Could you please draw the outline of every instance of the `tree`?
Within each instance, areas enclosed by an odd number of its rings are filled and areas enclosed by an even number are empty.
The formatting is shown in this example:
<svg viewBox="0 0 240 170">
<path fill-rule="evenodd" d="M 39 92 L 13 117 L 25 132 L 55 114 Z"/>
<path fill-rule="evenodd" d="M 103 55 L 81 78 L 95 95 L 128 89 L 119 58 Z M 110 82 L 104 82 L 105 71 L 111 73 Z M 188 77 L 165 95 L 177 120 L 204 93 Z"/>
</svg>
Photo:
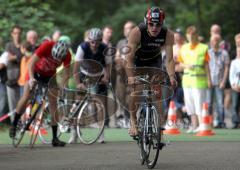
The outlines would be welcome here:
<svg viewBox="0 0 240 170">
<path fill-rule="evenodd" d="M 26 31 L 30 29 L 38 30 L 36 31 L 40 33 L 40 36 L 45 35 L 50 33 L 54 27 L 53 20 L 54 20 L 53 13 L 48 3 L 44 3 L 40 0 L 20 0 L 16 1 L 6 0 L 0 0 L 0 13 L 1 17 L 0 24 L 0 38 L 1 36 L 3 42 L 6 42 L 10 40 L 10 31 L 12 26 L 17 24 L 21 26 L 25 32 Z M 2 47 L 3 49 L 3 45 L 2 43 Z"/>
</svg>

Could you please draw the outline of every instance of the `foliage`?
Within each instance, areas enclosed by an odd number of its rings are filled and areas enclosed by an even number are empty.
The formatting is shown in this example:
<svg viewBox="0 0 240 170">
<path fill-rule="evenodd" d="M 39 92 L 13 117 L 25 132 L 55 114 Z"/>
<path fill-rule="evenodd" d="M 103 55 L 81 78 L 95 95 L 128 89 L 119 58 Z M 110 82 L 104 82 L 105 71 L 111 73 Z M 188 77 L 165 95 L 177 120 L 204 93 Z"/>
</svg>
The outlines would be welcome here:
<svg viewBox="0 0 240 170">
<path fill-rule="evenodd" d="M 5 42 L 9 41 L 11 37 L 10 36 L 11 27 L 15 25 L 20 25 L 23 29 L 25 31 L 30 29 L 34 29 L 38 31 L 40 34 L 40 36 L 51 33 L 54 27 L 54 22 L 53 12 L 50 8 L 49 4 L 48 3 L 44 3 L 40 0 L 20 0 L 16 1 L 8 0 L 0 0 L 0 13 L 1 17 L 0 24 L 0 35 L 1 39 Z"/>
<path fill-rule="evenodd" d="M 0 24 L 0 43 L 1 39 L 5 42 L 9 40 L 10 36 L 9 37 L 10 28 L 15 24 L 20 24 L 25 31 L 32 29 L 37 30 L 40 36 L 52 34 L 53 30 L 57 28 L 72 38 L 73 44 L 76 47 L 83 39 L 83 31 L 92 27 L 102 27 L 107 24 L 112 26 L 114 29 L 114 35 L 113 40 L 115 44 L 118 39 L 122 37 L 122 32 L 123 24 L 128 20 L 132 20 L 137 23 L 142 22 L 144 13 L 149 6 L 158 5 L 166 11 L 166 20 L 165 24 L 171 29 L 182 28 L 183 32 L 188 25 L 195 25 L 199 27 L 201 35 L 204 36 L 207 42 L 209 38 L 209 29 L 212 24 L 216 23 L 222 26 L 222 31 L 224 38 L 230 40 L 233 45 L 233 36 L 240 31 L 240 24 L 238 15 L 240 12 L 240 0 L 234 0 L 161 0 L 116 0 L 112 1 L 108 0 L 80 0 L 64 0 L 60 1 L 52 0 L 20 0 L 16 1 L 8 0 L 0 0 L 0 13 L 1 17 Z"/>
</svg>

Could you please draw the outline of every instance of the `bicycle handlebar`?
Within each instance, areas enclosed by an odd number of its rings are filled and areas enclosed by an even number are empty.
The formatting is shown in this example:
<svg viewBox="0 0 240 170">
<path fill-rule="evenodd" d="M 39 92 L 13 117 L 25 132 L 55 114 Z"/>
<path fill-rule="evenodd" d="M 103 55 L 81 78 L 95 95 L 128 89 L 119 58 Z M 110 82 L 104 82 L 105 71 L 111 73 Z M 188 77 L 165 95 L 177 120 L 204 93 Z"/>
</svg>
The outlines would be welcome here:
<svg viewBox="0 0 240 170">
<path fill-rule="evenodd" d="M 147 75 L 143 76 L 137 76 L 135 77 L 135 81 L 138 81 L 143 83 L 146 84 L 150 85 L 152 83 L 148 80 L 149 78 L 149 76 Z"/>
</svg>

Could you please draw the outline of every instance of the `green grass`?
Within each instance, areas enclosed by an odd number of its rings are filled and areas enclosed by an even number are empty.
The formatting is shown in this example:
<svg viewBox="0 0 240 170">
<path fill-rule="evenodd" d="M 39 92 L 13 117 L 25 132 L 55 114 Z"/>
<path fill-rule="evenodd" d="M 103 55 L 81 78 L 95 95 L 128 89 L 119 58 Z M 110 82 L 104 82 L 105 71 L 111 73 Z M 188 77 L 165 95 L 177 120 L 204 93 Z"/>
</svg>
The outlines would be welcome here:
<svg viewBox="0 0 240 170">
<path fill-rule="evenodd" d="M 187 134 L 184 129 L 182 132 L 181 130 L 181 134 L 177 135 L 165 135 L 165 139 L 168 141 L 172 142 L 179 141 L 213 141 L 211 142 L 218 141 L 240 141 L 240 130 L 236 130 L 226 129 L 220 130 L 214 129 L 216 130 L 213 130 L 215 134 L 214 136 L 204 137 L 198 137 L 191 134 Z M 105 129 L 105 140 L 114 142 L 119 141 L 130 141 L 134 140 L 128 135 L 128 130 L 126 129 Z M 8 129 L 4 128 L 6 129 L 1 130 L 0 133 L 0 144 L 11 144 L 12 142 L 8 135 Z M 30 137 L 29 133 L 26 133 L 22 143 L 27 144 L 29 141 L 29 137 Z M 66 135 L 62 138 L 67 141 L 67 135 Z M 41 143 L 38 139 L 37 143 Z"/>
</svg>

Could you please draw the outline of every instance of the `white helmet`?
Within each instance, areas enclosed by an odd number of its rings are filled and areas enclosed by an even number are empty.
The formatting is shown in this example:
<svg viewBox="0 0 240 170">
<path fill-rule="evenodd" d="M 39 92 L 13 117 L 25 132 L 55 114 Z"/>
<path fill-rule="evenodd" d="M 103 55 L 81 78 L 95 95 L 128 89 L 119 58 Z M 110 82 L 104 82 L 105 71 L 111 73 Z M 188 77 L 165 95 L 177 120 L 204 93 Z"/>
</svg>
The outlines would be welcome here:
<svg viewBox="0 0 240 170">
<path fill-rule="evenodd" d="M 102 40 L 103 33 L 102 33 L 101 29 L 97 28 L 92 28 L 91 30 L 90 28 L 89 35 L 88 36 L 89 40 L 95 40 L 93 41 Z"/>
<path fill-rule="evenodd" d="M 64 60 L 66 58 L 68 51 L 68 44 L 66 42 L 62 41 L 59 41 L 53 46 L 52 51 L 52 55 L 54 59 L 59 60 Z"/>
</svg>

